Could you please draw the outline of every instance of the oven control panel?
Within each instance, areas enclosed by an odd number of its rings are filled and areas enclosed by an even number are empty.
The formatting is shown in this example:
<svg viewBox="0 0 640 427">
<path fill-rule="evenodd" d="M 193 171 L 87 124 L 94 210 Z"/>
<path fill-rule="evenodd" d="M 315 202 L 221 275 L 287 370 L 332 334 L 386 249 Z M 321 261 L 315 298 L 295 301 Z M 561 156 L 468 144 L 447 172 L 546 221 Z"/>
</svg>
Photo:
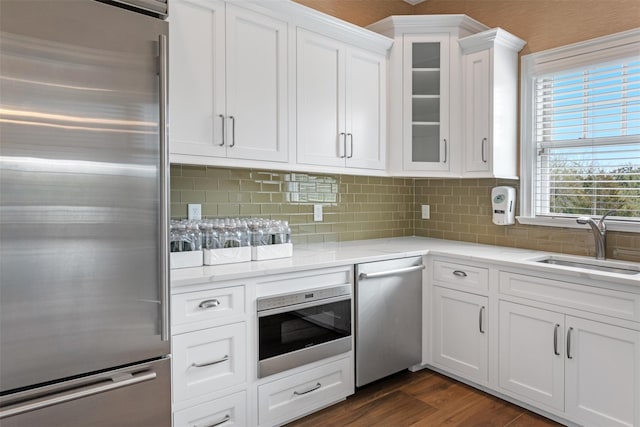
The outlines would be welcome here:
<svg viewBox="0 0 640 427">
<path fill-rule="evenodd" d="M 342 285 L 323 288 L 312 289 L 291 293 L 272 296 L 257 299 L 257 311 L 261 311 L 293 305 L 330 298 L 351 294 L 351 285 Z"/>
</svg>

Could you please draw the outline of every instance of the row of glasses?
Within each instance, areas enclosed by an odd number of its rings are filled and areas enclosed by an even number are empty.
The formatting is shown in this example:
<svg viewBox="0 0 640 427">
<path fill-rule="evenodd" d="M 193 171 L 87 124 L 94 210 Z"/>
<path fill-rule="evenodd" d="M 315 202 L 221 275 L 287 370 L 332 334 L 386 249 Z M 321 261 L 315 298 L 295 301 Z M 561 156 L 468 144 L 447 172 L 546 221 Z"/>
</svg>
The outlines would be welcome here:
<svg viewBox="0 0 640 427">
<path fill-rule="evenodd" d="M 214 218 L 194 221 L 190 220 L 170 220 L 170 246 L 171 252 L 181 252 L 205 249 L 212 249 L 267 245 L 287 243 L 291 243 L 291 229 L 287 221 L 275 220 L 260 218 Z"/>
</svg>

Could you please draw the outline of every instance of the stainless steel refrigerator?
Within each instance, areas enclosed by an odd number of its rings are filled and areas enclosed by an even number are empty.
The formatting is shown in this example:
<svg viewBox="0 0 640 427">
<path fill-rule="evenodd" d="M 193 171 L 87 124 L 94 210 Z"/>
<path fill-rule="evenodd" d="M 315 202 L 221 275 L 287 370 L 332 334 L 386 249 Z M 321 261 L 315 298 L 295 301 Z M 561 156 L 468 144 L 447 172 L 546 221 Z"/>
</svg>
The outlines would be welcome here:
<svg viewBox="0 0 640 427">
<path fill-rule="evenodd" d="M 28 426 L 167 426 L 171 425 L 168 313 L 166 130 L 167 45 L 166 0 L 136 0 L 109 2 L 90 0 L 0 0 L 0 423 L 1 427 Z"/>
</svg>

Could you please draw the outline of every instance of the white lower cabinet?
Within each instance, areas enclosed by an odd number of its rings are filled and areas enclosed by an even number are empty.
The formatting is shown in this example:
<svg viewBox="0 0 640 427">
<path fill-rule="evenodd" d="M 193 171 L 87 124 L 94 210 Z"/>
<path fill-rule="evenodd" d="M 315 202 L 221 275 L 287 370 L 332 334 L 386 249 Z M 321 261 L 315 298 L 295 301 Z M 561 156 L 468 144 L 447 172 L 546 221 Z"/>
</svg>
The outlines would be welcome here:
<svg viewBox="0 0 640 427">
<path fill-rule="evenodd" d="M 441 367 L 473 381 L 485 384 L 488 380 L 488 358 L 489 354 L 487 322 L 488 297 L 434 286 L 432 292 L 433 323 L 432 327 L 433 361 L 434 365 Z"/>
<path fill-rule="evenodd" d="M 173 418 L 173 427 L 214 426 L 221 426 L 228 427 L 232 426 L 243 427 L 248 425 L 247 421 L 246 392 L 240 392 L 234 394 L 210 401 L 176 412 Z"/>
<path fill-rule="evenodd" d="M 545 409 L 551 408 L 563 412 L 568 419 L 587 426 L 640 426 L 640 332 L 617 326 L 571 316 L 556 312 L 500 300 L 500 330 L 499 345 L 500 387 L 526 402 Z"/>
<path fill-rule="evenodd" d="M 173 356 L 172 370 L 173 382 L 173 402 L 180 402 L 198 396 L 217 391 L 245 382 L 246 378 L 246 326 L 244 322 L 206 329 L 173 336 L 172 340 Z"/>
<path fill-rule="evenodd" d="M 258 418 L 260 426 L 270 426 L 286 422 L 340 400 L 353 393 L 354 381 L 353 358 L 347 357 L 309 370 L 262 384 L 258 386 Z"/>
<path fill-rule="evenodd" d="M 640 426 L 640 332 L 589 320 L 566 316 L 567 338 L 565 365 L 565 413 L 585 425 L 612 426 Z"/>
<path fill-rule="evenodd" d="M 542 405 L 562 411 L 564 407 L 564 361 L 562 349 L 564 332 L 564 315 L 558 313 L 500 300 L 499 307 L 500 328 L 499 335 L 499 386 L 510 391 L 524 400 L 537 405 Z"/>
</svg>

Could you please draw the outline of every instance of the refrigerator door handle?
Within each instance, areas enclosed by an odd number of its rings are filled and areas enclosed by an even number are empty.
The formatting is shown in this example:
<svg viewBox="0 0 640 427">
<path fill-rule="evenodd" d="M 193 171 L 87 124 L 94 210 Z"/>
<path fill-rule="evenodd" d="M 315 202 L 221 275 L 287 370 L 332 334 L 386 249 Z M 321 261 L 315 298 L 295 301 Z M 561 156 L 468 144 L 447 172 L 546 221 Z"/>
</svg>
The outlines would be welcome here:
<svg viewBox="0 0 640 427">
<path fill-rule="evenodd" d="M 145 371 L 137 374 L 130 375 L 125 379 L 121 380 L 114 378 L 87 386 L 73 389 L 38 400 L 12 406 L 5 409 L 0 409 L 0 419 L 25 413 L 51 406 L 83 398 L 101 393 L 120 388 L 121 388 L 156 379 L 157 375 L 155 371 Z"/>
<path fill-rule="evenodd" d="M 169 324 L 169 264 L 168 259 L 169 255 L 168 242 L 169 215 L 168 211 L 169 197 L 169 185 L 168 162 L 169 158 L 167 136 L 167 125 L 168 81 L 167 77 L 168 61 L 167 36 L 163 33 L 159 38 L 160 69 L 159 74 L 160 127 L 159 131 L 160 141 L 160 184 L 161 188 L 160 195 L 160 243 L 159 247 L 160 251 L 159 276 L 160 280 L 161 338 L 162 341 L 169 341 L 170 337 Z"/>
</svg>

